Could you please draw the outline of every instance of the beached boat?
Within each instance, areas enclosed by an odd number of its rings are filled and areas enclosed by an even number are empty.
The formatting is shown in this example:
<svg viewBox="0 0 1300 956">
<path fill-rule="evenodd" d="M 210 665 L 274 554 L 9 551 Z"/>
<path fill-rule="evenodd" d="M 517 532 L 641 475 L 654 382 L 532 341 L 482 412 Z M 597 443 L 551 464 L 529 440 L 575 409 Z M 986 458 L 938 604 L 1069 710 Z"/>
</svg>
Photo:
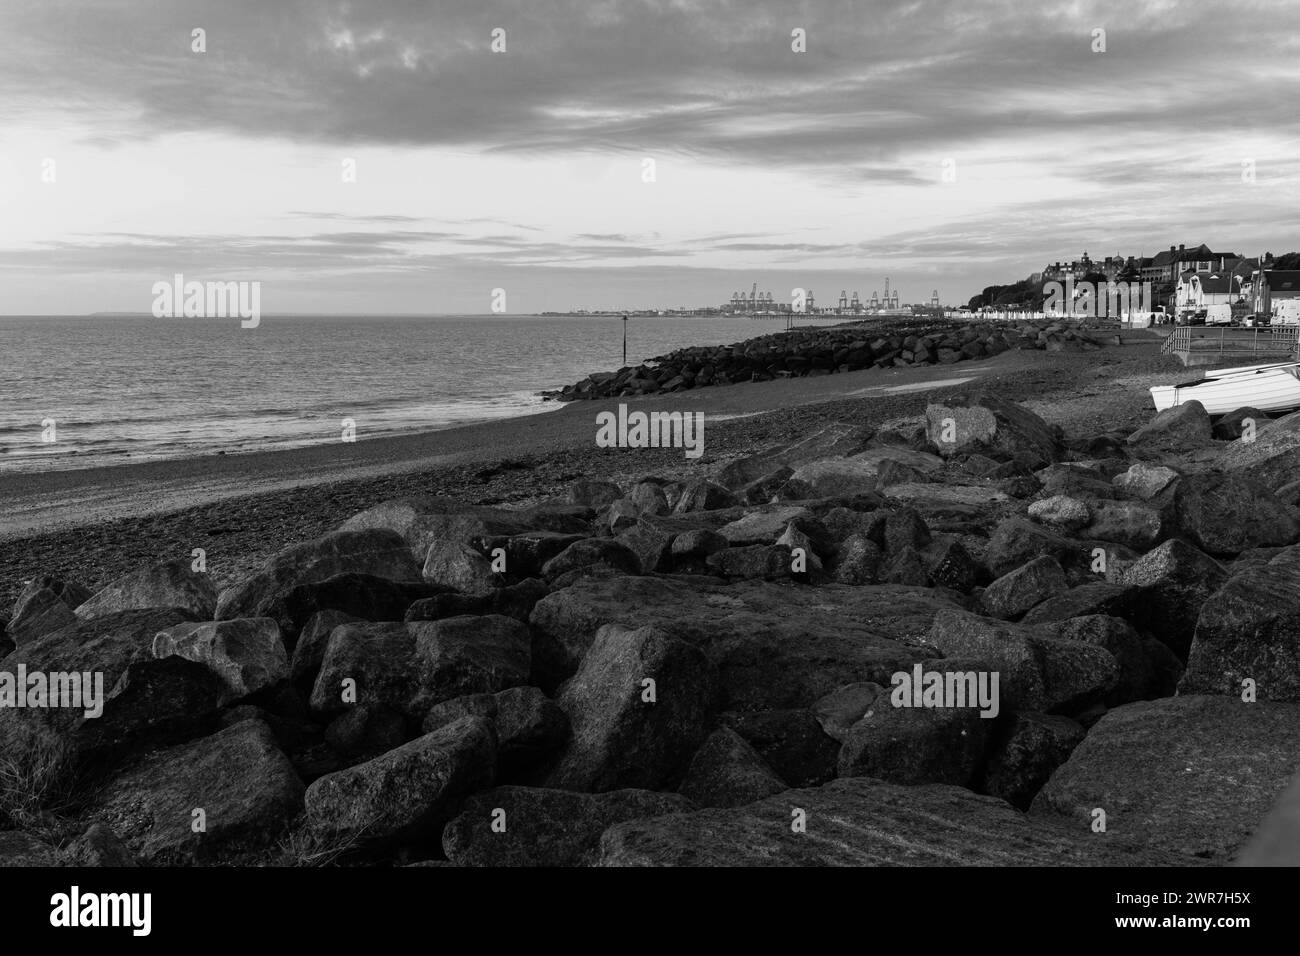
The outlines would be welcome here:
<svg viewBox="0 0 1300 956">
<path fill-rule="evenodd" d="M 1278 363 L 1212 371 L 1203 379 L 1183 384 L 1150 388 L 1156 410 L 1160 411 L 1195 400 L 1200 402 L 1210 415 L 1222 415 L 1239 408 L 1250 407 L 1266 412 L 1285 411 L 1300 408 L 1300 363 Z"/>
</svg>

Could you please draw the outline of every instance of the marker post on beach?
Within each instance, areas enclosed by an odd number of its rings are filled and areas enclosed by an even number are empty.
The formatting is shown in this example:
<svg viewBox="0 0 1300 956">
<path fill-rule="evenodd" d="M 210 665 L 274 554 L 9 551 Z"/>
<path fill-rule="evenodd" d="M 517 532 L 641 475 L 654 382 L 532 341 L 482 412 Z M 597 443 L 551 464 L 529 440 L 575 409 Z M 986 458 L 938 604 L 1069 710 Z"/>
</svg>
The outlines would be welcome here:
<svg viewBox="0 0 1300 956">
<path fill-rule="evenodd" d="M 627 367 L 627 325 L 628 317 L 627 313 L 622 315 L 623 329 L 623 358 L 622 363 L 623 367 Z"/>
</svg>

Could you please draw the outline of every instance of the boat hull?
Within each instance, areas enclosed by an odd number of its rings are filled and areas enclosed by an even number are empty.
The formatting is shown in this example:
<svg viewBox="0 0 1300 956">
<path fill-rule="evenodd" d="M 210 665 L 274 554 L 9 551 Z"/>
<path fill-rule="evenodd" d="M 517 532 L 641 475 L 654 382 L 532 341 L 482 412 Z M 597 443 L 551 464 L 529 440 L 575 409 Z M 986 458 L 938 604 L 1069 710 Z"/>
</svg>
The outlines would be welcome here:
<svg viewBox="0 0 1300 956">
<path fill-rule="evenodd" d="M 1150 387 L 1155 410 L 1161 411 L 1192 401 L 1199 401 L 1210 415 L 1221 415 L 1247 406 L 1269 413 L 1300 409 L 1300 365 L 1292 364 L 1221 370 L 1201 381 L 1179 385 Z"/>
</svg>

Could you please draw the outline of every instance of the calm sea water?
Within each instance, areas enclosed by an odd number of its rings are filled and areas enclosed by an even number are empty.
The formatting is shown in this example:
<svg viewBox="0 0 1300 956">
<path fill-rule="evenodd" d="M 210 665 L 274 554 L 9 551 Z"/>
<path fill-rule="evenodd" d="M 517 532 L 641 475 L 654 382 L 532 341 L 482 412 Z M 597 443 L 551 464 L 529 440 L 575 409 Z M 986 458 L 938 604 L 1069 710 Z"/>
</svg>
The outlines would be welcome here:
<svg viewBox="0 0 1300 956">
<path fill-rule="evenodd" d="M 344 417 L 355 420 L 357 438 L 436 429 L 501 417 L 545 412 L 558 406 L 537 394 L 622 365 L 621 319 L 518 316 L 360 317 L 263 317 L 257 329 L 241 329 L 238 319 L 188 319 L 116 316 L 75 317 L 0 317 L 0 471 L 42 471 L 123 462 L 305 445 L 339 438 Z M 679 347 L 730 343 L 784 328 L 780 320 L 635 318 L 628 321 L 628 359 L 631 365 Z M 44 441 L 46 419 L 55 421 L 54 442 Z"/>
</svg>

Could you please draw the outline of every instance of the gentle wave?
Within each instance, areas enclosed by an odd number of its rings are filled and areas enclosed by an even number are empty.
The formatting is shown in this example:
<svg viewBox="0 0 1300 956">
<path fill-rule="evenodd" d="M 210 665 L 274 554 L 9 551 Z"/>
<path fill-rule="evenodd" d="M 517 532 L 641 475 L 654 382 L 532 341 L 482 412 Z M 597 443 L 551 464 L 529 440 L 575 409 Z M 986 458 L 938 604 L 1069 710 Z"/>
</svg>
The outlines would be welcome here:
<svg viewBox="0 0 1300 956">
<path fill-rule="evenodd" d="M 146 316 L 0 317 L 6 375 L 0 382 L 0 471 L 32 471 L 90 467 L 103 463 L 297 447 L 338 439 L 343 418 L 355 419 L 358 439 L 433 430 L 554 409 L 539 393 L 621 365 L 623 324 L 618 318 L 511 316 L 265 317 L 256 331 L 233 325 L 165 322 Z M 627 323 L 629 365 L 685 346 L 726 344 L 773 331 L 773 323 L 741 319 L 635 318 Z M 53 418 L 58 441 L 43 442 L 43 422 Z"/>
</svg>

